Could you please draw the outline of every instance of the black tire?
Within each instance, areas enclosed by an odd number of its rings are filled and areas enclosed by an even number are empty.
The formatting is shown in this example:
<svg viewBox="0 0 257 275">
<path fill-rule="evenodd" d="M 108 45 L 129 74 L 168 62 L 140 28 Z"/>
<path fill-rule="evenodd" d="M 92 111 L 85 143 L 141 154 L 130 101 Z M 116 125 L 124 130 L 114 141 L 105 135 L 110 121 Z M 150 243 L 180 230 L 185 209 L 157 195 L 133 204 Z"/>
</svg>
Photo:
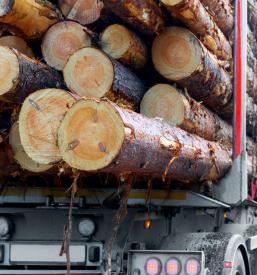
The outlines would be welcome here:
<svg viewBox="0 0 257 275">
<path fill-rule="evenodd" d="M 246 268 L 242 253 L 241 253 L 240 249 L 238 249 L 235 256 L 233 267 L 232 275 L 247 275 L 246 270 Z"/>
</svg>

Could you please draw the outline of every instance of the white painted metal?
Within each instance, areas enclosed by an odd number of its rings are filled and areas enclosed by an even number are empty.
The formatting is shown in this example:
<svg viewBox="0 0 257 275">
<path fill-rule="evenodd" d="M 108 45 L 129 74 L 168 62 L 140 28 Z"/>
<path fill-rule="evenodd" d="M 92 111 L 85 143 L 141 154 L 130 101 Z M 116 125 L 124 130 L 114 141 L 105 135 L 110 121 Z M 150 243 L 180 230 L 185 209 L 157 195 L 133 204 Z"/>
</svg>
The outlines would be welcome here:
<svg viewBox="0 0 257 275">
<path fill-rule="evenodd" d="M 61 245 L 34 244 L 11 244 L 10 249 L 10 262 L 15 263 L 47 263 L 66 264 L 66 255 L 60 256 L 59 255 L 61 249 Z M 72 263 L 85 263 L 86 259 L 86 250 L 85 246 L 77 245 L 71 245 L 70 248 L 70 258 Z"/>
</svg>

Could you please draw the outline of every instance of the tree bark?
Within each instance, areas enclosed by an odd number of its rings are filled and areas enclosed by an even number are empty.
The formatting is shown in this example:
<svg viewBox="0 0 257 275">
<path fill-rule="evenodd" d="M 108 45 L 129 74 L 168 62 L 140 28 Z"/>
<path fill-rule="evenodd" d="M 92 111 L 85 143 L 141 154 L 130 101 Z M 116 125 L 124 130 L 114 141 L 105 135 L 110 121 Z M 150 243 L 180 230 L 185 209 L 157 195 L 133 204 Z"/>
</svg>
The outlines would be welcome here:
<svg viewBox="0 0 257 275">
<path fill-rule="evenodd" d="M 0 78 L 0 99 L 6 101 L 17 103 L 22 103 L 25 98 L 31 93 L 39 89 L 46 88 L 60 88 L 64 87 L 62 77 L 59 73 L 52 69 L 48 66 L 38 61 L 32 59 L 20 53 L 16 50 L 0 46 L 0 62 L 1 66 L 0 71 L 1 71 Z"/>
<path fill-rule="evenodd" d="M 216 58 L 211 54 L 208 51 L 194 35 L 187 29 L 175 27 L 171 27 L 166 29 L 163 33 L 156 38 L 153 44 L 152 51 L 152 58 L 155 67 L 160 74 L 171 81 L 176 81 L 180 86 L 188 89 L 188 93 L 194 98 L 199 101 L 201 101 L 222 116 L 226 117 L 231 116 L 232 88 L 232 84 L 230 76 L 219 64 Z"/>
<path fill-rule="evenodd" d="M 139 37 L 124 26 L 118 24 L 114 24 L 109 26 L 104 30 L 102 34 L 100 43 L 103 50 L 105 52 L 113 58 L 130 67 L 137 69 L 142 68 L 146 65 L 147 59 L 147 49 L 144 43 Z"/>
<path fill-rule="evenodd" d="M 246 119 L 247 125 L 246 130 L 247 128 L 247 133 L 248 135 L 253 137 L 257 137 L 257 106 L 254 102 L 253 98 L 247 95 L 246 98 L 247 114 Z"/>
<path fill-rule="evenodd" d="M 207 10 L 213 18 L 222 32 L 223 32 L 228 38 L 233 30 L 234 21 L 233 10 L 228 0 L 201 0 L 202 3 Z"/>
<path fill-rule="evenodd" d="M 59 128 L 58 137 L 59 148 L 64 159 L 71 167 L 87 171 L 103 171 L 117 173 L 134 173 L 138 175 L 144 175 L 161 177 L 165 178 L 166 176 L 173 179 L 188 182 L 196 182 L 208 180 L 215 181 L 226 174 L 231 165 L 231 160 L 227 151 L 217 143 L 207 141 L 197 136 L 192 135 L 176 127 L 173 127 L 156 120 L 149 119 L 141 115 L 119 107 L 113 103 L 90 99 L 77 101 L 67 113 Z M 97 130 L 94 135 L 85 134 L 96 128 Z"/>
<path fill-rule="evenodd" d="M 257 23 L 257 9 L 253 0 L 247 0 L 248 16 L 248 23 L 249 27 L 252 32 L 255 39 L 257 40 L 257 27 L 256 29 Z"/>
<path fill-rule="evenodd" d="M 146 0 L 142 1 L 132 0 L 104 0 L 105 5 L 116 15 L 132 26 L 135 29 L 147 35 L 153 35 L 157 34 L 162 30 L 165 25 L 165 23 L 162 12 L 160 8 L 157 3 L 153 0 Z"/>
<path fill-rule="evenodd" d="M 32 50 L 31 49 L 27 44 L 22 38 L 18 36 L 9 35 L 7 36 L 0 37 L 0 46 L 4 46 L 17 49 L 19 52 L 31 58 L 33 58 L 35 57 Z"/>
<path fill-rule="evenodd" d="M 103 2 L 98 0 L 86 0 L 88 1 L 82 0 L 59 0 L 59 6 L 62 12 L 66 18 L 71 20 L 76 21 L 83 25 L 87 25 L 93 23 L 99 19 L 101 14 L 101 12 L 104 6 Z"/>
<path fill-rule="evenodd" d="M 179 0 L 181 1 L 173 0 L 161 0 L 162 3 L 165 4 L 173 16 L 181 20 L 202 42 L 218 59 L 227 60 L 232 60 L 232 49 L 228 41 L 210 15 L 201 3 L 200 0 Z"/>
<path fill-rule="evenodd" d="M 35 162 L 42 164 L 52 165 L 61 161 L 61 158 L 57 144 L 57 131 L 60 123 L 65 113 L 72 105 L 75 101 L 72 95 L 67 92 L 67 91 L 55 89 L 43 89 L 33 93 L 27 97 L 22 106 L 19 116 L 19 130 L 21 143 L 27 155 Z"/>
<path fill-rule="evenodd" d="M 0 7 L 0 23 L 3 23 L 15 28 L 21 32 L 29 39 L 37 38 L 41 37 L 48 28 L 55 23 L 60 19 L 59 13 L 55 10 L 52 4 L 46 0 L 4 0 L 4 3 Z"/>
<path fill-rule="evenodd" d="M 78 51 L 71 56 L 64 69 L 64 79 L 69 89 L 82 97 L 95 97 L 99 98 L 103 97 L 107 97 L 121 106 L 131 109 L 137 109 L 146 90 L 145 86 L 137 76 L 117 61 L 109 58 L 106 54 L 99 50 L 91 47 L 87 47 Z"/>
<path fill-rule="evenodd" d="M 43 56 L 48 65 L 58 70 L 62 70 L 66 64 L 70 56 L 79 49 L 89 46 L 91 46 L 91 40 L 89 35 L 85 32 L 85 28 L 79 24 L 75 22 L 69 21 L 62 21 L 52 26 L 46 33 L 44 37 L 41 45 L 42 51 Z"/>
</svg>

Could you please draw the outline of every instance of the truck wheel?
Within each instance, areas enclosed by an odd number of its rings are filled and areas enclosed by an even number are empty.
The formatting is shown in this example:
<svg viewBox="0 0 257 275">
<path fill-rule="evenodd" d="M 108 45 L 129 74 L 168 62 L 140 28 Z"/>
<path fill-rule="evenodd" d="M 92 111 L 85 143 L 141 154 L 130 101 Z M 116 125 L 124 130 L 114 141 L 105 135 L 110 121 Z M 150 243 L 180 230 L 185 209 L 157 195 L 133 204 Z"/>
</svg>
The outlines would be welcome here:
<svg viewBox="0 0 257 275">
<path fill-rule="evenodd" d="M 245 264 L 241 251 L 238 249 L 236 253 L 234 261 L 234 265 L 232 275 L 246 275 L 246 269 Z"/>
</svg>

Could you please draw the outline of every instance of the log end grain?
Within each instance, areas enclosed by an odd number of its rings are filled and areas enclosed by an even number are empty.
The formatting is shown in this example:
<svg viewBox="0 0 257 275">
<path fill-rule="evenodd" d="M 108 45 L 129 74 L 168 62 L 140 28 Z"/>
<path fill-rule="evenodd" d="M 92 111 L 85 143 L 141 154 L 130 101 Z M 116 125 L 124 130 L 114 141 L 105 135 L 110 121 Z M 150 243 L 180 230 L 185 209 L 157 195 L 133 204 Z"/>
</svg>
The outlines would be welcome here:
<svg viewBox="0 0 257 275">
<path fill-rule="evenodd" d="M 84 47 L 91 46 L 91 40 L 89 36 L 81 25 L 75 22 L 69 21 L 64 21 L 56 24 L 51 27 L 46 33 L 42 42 L 42 53 L 48 65 L 58 70 L 62 70 L 67 62 L 70 55 L 79 49 Z"/>
<path fill-rule="evenodd" d="M 101 45 L 103 50 L 109 55 L 115 59 L 117 59 L 124 64 L 134 68 L 141 68 L 145 66 L 147 57 L 147 50 L 144 44 L 140 39 L 140 38 L 133 33 L 128 29 L 126 27 L 119 24 L 114 24 L 107 27 L 103 32 L 101 36 Z"/>
<path fill-rule="evenodd" d="M 183 28 L 173 27 L 169 27 L 157 37 L 154 41 L 152 49 L 152 59 L 155 67 L 158 72 L 166 78 L 174 81 L 178 80 L 183 79 L 190 76 L 198 67 L 202 60 L 201 58 L 203 54 L 201 45 L 199 40 L 195 37 L 193 33 L 188 30 Z"/>
<path fill-rule="evenodd" d="M 22 38 L 18 36 L 13 36 L 10 35 L 6 36 L 0 37 L 0 46 L 4 46 L 17 49 L 20 52 L 31 58 L 33 58 L 35 57 L 32 50 L 31 49 L 27 44 Z"/>
<path fill-rule="evenodd" d="M 174 6 L 181 3 L 182 2 L 184 1 L 182 0 L 161 0 L 161 3 L 165 4 L 163 5 Z"/>
<path fill-rule="evenodd" d="M 33 93 L 27 97 L 22 106 L 19 117 L 19 127 L 21 143 L 28 156 L 35 161 L 42 164 L 51 164 L 60 161 L 61 159 L 60 153 L 57 144 L 57 130 L 62 119 L 67 110 L 71 107 L 75 100 L 69 93 L 63 90 L 55 89 L 44 89 Z"/>
<path fill-rule="evenodd" d="M 18 80 L 20 70 L 19 68 L 19 64 L 18 59 L 16 55 L 10 48 L 6 47 L 0 46 L 0 96 L 1 96 L 7 93 L 12 90 L 12 89 L 16 84 Z"/>
<path fill-rule="evenodd" d="M 61 154 L 63 158 L 71 167 L 88 171 L 96 171 L 109 165 L 118 154 L 123 143 L 125 136 L 124 124 L 120 116 L 108 102 L 102 101 L 101 102 L 91 99 L 77 101 L 66 114 L 62 122 L 58 132 L 58 143 Z"/>
<path fill-rule="evenodd" d="M 22 145 L 21 144 L 19 130 L 19 125 L 16 121 L 16 123 L 14 123 L 11 129 L 9 136 L 9 142 L 12 148 L 14 154 L 14 158 L 17 163 L 21 166 L 21 168 L 34 173 L 39 173 L 44 172 L 50 170 L 52 166 L 50 165 L 44 164 L 40 164 L 32 160 L 26 153 Z"/>
<path fill-rule="evenodd" d="M 112 63 L 108 56 L 99 50 L 91 47 L 86 47 L 74 53 L 69 59 L 63 71 L 66 84 L 68 88 L 81 96 L 94 97 L 100 98 L 110 91 L 113 83 L 114 77 L 114 71 Z"/>
<path fill-rule="evenodd" d="M 73 6 L 72 7 L 67 16 L 67 18 L 78 22 L 83 25 L 86 25 L 91 24 L 98 20 L 100 18 L 102 9 L 104 8 L 104 5 L 102 1 L 96 0 L 86 0 L 88 1 L 82 0 L 77 0 Z"/>
<path fill-rule="evenodd" d="M 148 90 L 141 101 L 140 112 L 146 116 L 150 118 L 156 118 L 154 117 L 162 118 L 163 120 L 171 125 L 180 125 L 184 120 L 185 108 L 183 98 L 178 90 L 172 86 L 165 84 L 157 84 Z"/>
</svg>

